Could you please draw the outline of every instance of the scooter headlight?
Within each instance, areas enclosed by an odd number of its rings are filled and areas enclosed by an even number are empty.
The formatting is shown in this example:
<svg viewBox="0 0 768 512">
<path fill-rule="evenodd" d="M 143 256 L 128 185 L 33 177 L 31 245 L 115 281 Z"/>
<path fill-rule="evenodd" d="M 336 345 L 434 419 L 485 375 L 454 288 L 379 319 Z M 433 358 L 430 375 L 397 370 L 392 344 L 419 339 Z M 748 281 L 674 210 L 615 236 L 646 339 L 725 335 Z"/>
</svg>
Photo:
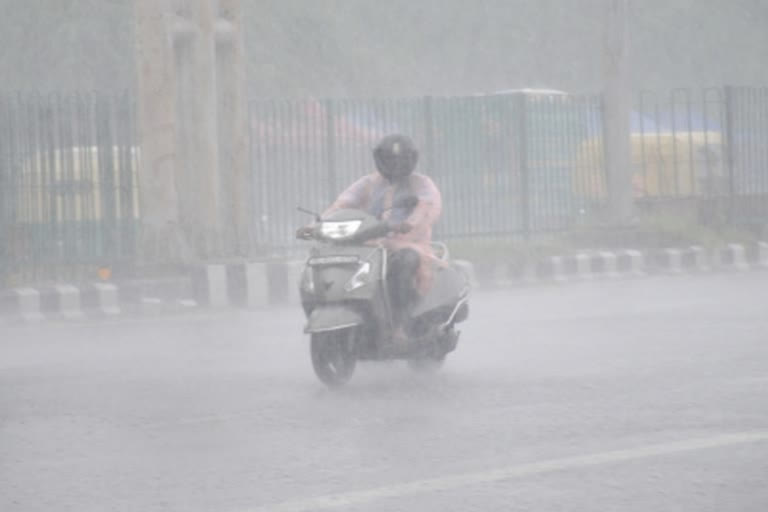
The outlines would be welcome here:
<svg viewBox="0 0 768 512">
<path fill-rule="evenodd" d="M 362 224 L 362 220 L 351 220 L 349 221 L 323 221 L 320 227 L 321 233 L 324 237 L 331 239 L 342 239 L 354 235 L 359 229 Z"/>
<path fill-rule="evenodd" d="M 345 287 L 346 292 L 351 292 L 367 284 L 368 284 L 371 271 L 371 263 L 366 261 L 361 264 L 357 271 L 347 283 Z"/>
</svg>

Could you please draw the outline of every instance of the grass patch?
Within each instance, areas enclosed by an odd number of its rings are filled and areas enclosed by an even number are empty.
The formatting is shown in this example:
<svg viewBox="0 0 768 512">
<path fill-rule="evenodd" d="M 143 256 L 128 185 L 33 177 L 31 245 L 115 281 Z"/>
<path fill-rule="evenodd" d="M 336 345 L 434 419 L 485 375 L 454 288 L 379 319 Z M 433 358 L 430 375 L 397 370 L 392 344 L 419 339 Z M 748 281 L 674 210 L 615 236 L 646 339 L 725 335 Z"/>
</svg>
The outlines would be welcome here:
<svg viewBox="0 0 768 512">
<path fill-rule="evenodd" d="M 540 260 L 548 257 L 586 251 L 633 249 L 646 250 L 700 246 L 711 250 L 731 243 L 748 244 L 758 242 L 765 234 L 760 228 L 727 225 L 713 226 L 703 225 L 690 218 L 671 215 L 656 214 L 646 216 L 632 227 L 582 227 L 566 232 L 535 235 L 526 240 L 521 237 L 506 237 L 500 236 L 474 239 L 458 238 L 447 241 L 453 258 L 469 260 L 479 266 L 491 267 L 500 263 L 522 268 L 526 262 Z"/>
</svg>

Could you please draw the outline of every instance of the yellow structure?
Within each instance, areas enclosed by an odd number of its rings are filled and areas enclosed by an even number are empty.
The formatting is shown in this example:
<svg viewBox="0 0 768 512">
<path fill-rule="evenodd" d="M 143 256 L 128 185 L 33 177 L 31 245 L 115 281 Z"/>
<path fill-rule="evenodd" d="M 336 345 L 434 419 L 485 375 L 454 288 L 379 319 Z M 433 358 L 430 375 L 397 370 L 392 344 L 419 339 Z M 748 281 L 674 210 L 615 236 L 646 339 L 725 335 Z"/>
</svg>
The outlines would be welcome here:
<svg viewBox="0 0 768 512">
<path fill-rule="evenodd" d="M 19 187 L 21 193 L 20 202 L 22 206 L 16 213 L 17 220 L 26 223 L 46 223 L 52 217 L 68 221 L 102 220 L 109 200 L 115 201 L 108 209 L 114 210 L 116 219 L 138 218 L 139 208 L 138 187 L 137 183 L 140 153 L 138 147 L 122 148 L 114 145 L 110 155 L 100 155 L 101 148 L 95 146 L 68 148 L 36 153 L 23 161 Z M 101 182 L 101 168 L 109 163 L 111 157 L 110 183 Z M 126 196 L 120 193 L 121 183 L 129 183 L 132 190 Z M 105 198 L 104 189 L 108 185 L 111 190 L 109 196 Z M 132 204 L 123 204 L 127 196 Z M 123 212 L 131 212 L 131 216 L 125 217 Z M 124 174 L 130 172 L 130 178 Z"/>
<path fill-rule="evenodd" d="M 631 133 L 631 159 L 634 194 L 636 198 L 687 197 L 719 193 L 724 190 L 725 174 L 723 158 L 723 142 L 720 132 L 677 132 L 639 133 Z M 581 172 L 575 174 L 574 193 L 585 200 L 602 201 L 606 199 L 607 189 L 603 160 L 602 141 L 590 139 L 580 145 L 577 159 Z"/>
</svg>

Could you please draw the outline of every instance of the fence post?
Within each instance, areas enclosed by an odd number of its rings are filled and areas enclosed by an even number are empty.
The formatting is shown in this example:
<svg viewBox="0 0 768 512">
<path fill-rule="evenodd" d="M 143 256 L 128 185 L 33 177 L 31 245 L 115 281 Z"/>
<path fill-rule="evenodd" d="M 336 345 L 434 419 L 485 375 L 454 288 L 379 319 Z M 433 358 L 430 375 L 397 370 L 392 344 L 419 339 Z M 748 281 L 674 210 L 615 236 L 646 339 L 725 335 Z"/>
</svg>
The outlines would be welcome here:
<svg viewBox="0 0 768 512">
<path fill-rule="evenodd" d="M 727 216 L 729 224 L 733 224 L 734 220 L 735 181 L 734 160 L 733 115 L 734 115 L 733 86 L 724 86 L 724 93 L 725 123 L 725 133 L 726 139 L 725 152 L 725 163 L 728 175 L 728 209 Z"/>
<path fill-rule="evenodd" d="M 338 193 L 336 181 L 337 181 L 335 149 L 335 112 L 333 100 L 329 99 L 325 101 L 326 123 L 326 167 L 328 182 L 328 197 L 330 204 L 334 201 Z"/>
<path fill-rule="evenodd" d="M 433 107 L 433 101 L 431 96 L 425 96 L 423 100 L 424 102 L 424 123 L 425 145 L 424 151 L 425 161 L 425 170 L 427 175 L 432 175 L 434 171 L 434 130 Z"/>
<path fill-rule="evenodd" d="M 630 15 L 629 0 L 610 0 L 605 3 L 606 10 L 603 45 L 603 68 L 604 90 L 603 94 L 604 150 L 604 160 L 606 164 L 608 199 L 612 222 L 619 225 L 625 225 L 633 220 L 634 214 L 634 200 L 632 186 L 631 148 L 630 135 L 631 100 L 629 73 L 630 68 L 629 53 L 630 48 L 629 23 Z"/>
<path fill-rule="evenodd" d="M 119 170 L 115 168 L 115 149 L 119 143 L 116 139 L 113 123 L 117 122 L 113 107 L 112 99 L 96 97 L 94 101 L 96 110 L 97 126 L 96 138 L 98 147 L 99 177 L 101 200 L 101 234 L 103 246 L 103 264 L 113 265 L 119 251 L 118 246 L 119 240 L 118 231 L 117 195 L 122 185 L 116 182 L 116 175 L 123 170 L 121 162 Z M 122 206 L 122 196 L 119 204 Z"/>
<path fill-rule="evenodd" d="M 11 187 L 10 179 L 11 167 L 6 161 L 5 138 L 5 123 L 9 116 L 6 110 L 5 98 L 0 97 L 0 239 L 4 240 L 4 244 L 0 244 L 0 288 L 4 287 L 7 273 L 9 273 L 7 269 L 9 256 L 10 235 L 10 212 L 13 202 L 13 195 L 17 193 L 16 189 Z"/>
<path fill-rule="evenodd" d="M 517 118 L 518 122 L 517 131 L 518 149 L 517 153 L 520 176 L 521 195 L 520 200 L 521 216 L 523 236 L 528 239 L 532 231 L 531 212 L 530 181 L 528 165 L 528 150 L 527 101 L 525 93 L 517 93 Z"/>
</svg>

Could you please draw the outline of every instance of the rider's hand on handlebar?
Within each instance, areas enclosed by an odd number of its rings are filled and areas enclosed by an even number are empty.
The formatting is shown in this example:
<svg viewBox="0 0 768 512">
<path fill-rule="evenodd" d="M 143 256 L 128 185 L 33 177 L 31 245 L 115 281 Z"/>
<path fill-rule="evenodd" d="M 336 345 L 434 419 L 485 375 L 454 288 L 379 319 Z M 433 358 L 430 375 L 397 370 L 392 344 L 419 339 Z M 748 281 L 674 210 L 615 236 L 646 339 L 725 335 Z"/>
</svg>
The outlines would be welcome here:
<svg viewBox="0 0 768 512">
<path fill-rule="evenodd" d="M 312 238 L 314 234 L 314 228 L 311 226 L 305 226 L 300 228 L 296 232 L 296 238 L 299 239 L 308 240 Z"/>
</svg>

